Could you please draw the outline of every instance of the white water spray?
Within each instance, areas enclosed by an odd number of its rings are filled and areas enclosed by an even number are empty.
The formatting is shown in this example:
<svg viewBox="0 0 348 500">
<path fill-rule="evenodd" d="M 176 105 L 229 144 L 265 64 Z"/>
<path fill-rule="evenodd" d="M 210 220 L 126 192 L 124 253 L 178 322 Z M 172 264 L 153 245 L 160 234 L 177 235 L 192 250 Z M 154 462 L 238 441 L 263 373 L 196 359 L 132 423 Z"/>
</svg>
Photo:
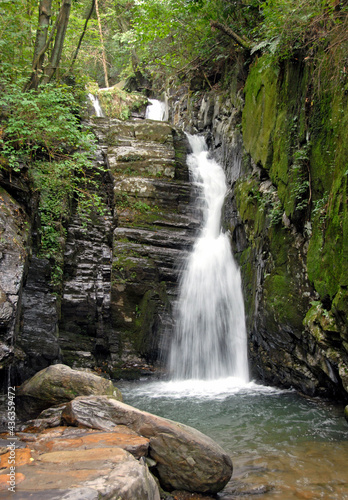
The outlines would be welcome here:
<svg viewBox="0 0 348 500">
<path fill-rule="evenodd" d="M 193 179 L 202 190 L 204 201 L 204 224 L 200 235 L 197 239 L 182 276 L 180 286 L 176 326 L 169 359 L 169 370 L 174 379 L 208 379 L 212 380 L 235 376 L 240 382 L 245 383 L 249 381 L 245 319 L 240 273 L 234 261 L 231 251 L 229 235 L 221 231 L 221 212 L 227 188 L 224 172 L 219 164 L 208 157 L 208 151 L 203 137 L 187 135 L 193 152 L 188 158 L 188 163 Z"/>
<path fill-rule="evenodd" d="M 154 99 L 149 99 L 150 104 L 148 106 L 147 105 L 145 118 L 154 120 L 159 121 L 164 121 L 165 119 L 166 111 L 166 107 L 164 102 Z"/>
<path fill-rule="evenodd" d="M 98 97 L 93 95 L 94 94 L 89 93 L 88 96 L 94 108 L 96 116 L 99 117 L 104 117 L 104 114 L 100 105 Z"/>
</svg>

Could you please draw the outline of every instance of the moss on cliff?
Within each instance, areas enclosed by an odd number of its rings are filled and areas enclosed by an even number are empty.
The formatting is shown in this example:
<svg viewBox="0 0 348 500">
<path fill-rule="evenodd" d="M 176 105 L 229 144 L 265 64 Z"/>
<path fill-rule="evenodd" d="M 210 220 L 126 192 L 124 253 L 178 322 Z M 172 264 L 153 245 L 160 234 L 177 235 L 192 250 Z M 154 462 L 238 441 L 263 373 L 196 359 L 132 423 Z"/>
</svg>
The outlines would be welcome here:
<svg viewBox="0 0 348 500">
<path fill-rule="evenodd" d="M 309 277 L 322 299 L 332 300 L 341 287 L 348 287 L 348 219 L 347 196 L 347 178 L 348 136 L 347 97 L 339 95 L 334 95 L 330 107 L 326 100 L 318 104 L 312 120 L 313 130 L 311 161 L 313 184 L 314 209 L 313 214 L 313 234 L 308 251 L 308 269 Z M 324 200 L 325 204 L 320 202 Z"/>
<path fill-rule="evenodd" d="M 269 158 L 272 146 L 271 137 L 276 118 L 277 104 L 277 86 L 278 68 L 272 64 L 272 59 L 265 55 L 262 59 L 257 59 L 251 68 L 245 87 L 245 106 L 242 121 L 244 146 L 251 155 L 256 163 L 261 163 L 265 168 L 269 163 Z"/>
<path fill-rule="evenodd" d="M 245 103 L 242 122 L 244 145 L 258 169 L 253 171 L 252 177 L 241 177 L 235 185 L 235 198 L 239 213 L 245 226 L 249 245 L 240 258 L 245 288 L 248 292 L 247 311 L 252 303 L 260 315 L 258 328 L 262 334 L 270 337 L 269 342 L 280 346 L 285 342 L 286 332 L 292 333 L 287 342 L 294 355 L 293 366 L 300 366 L 298 376 L 308 377 L 308 388 L 313 384 L 313 373 L 323 385 L 323 375 L 336 384 L 346 386 L 344 373 L 348 365 L 347 342 L 348 221 L 347 192 L 348 122 L 347 98 L 341 88 L 314 97 L 310 68 L 301 62 L 289 61 L 277 67 L 270 65 L 270 56 L 266 55 L 252 63 L 245 87 Z M 315 356 L 305 354 L 315 341 L 323 351 L 316 362 Z M 260 338 L 252 348 L 261 361 L 265 340 Z M 327 334 L 327 317 L 335 327 L 335 333 Z M 262 270 L 257 279 L 249 259 Z M 319 299 L 320 308 L 311 308 L 309 301 Z M 269 363 L 278 366 L 279 360 L 274 357 L 271 350 Z M 338 374 L 342 382 L 334 382 Z M 298 339 L 293 345 L 293 337 Z"/>
</svg>

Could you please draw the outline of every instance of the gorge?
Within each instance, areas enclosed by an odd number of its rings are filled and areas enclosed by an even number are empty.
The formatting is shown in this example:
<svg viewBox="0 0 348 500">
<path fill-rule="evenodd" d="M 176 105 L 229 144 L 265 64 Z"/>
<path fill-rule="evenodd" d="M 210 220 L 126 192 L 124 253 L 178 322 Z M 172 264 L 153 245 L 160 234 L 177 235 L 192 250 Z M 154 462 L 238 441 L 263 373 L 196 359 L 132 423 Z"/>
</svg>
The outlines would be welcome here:
<svg viewBox="0 0 348 500">
<path fill-rule="evenodd" d="M 166 358 L 177 291 L 178 270 L 188 250 L 192 248 L 200 217 L 191 201 L 193 194 L 186 165 L 186 155 L 189 150 L 187 138 L 180 129 L 167 123 L 136 118 L 126 122 L 105 118 L 94 118 L 93 129 L 99 142 L 93 165 L 106 166 L 99 188 L 103 201 L 104 215 L 97 214 L 85 222 L 71 205 L 71 214 L 67 215 L 67 236 L 62 242 L 63 285 L 57 296 L 50 284 L 50 263 L 36 255 L 38 223 L 34 198 L 27 183 L 14 172 L 9 176 L 2 170 L 3 191 L 4 234 L 2 266 L 3 312 L 2 381 L 6 386 L 10 364 L 13 383 L 20 383 L 40 369 L 60 360 L 74 367 L 98 367 L 115 378 L 151 372 L 161 359 Z M 247 92 L 242 113 L 243 143 L 240 128 L 242 99 L 240 92 L 222 101 L 222 95 L 209 93 L 201 96 L 199 101 L 189 104 L 186 97 L 170 97 L 170 120 L 181 128 L 206 134 L 213 155 L 224 166 L 229 187 L 223 207 L 222 225 L 231 235 L 234 254 L 240 266 L 245 304 L 251 374 L 268 383 L 297 388 L 307 394 L 345 398 L 346 388 L 345 257 L 345 173 L 336 169 L 331 203 L 339 203 L 323 224 L 323 209 L 314 204 L 314 220 L 301 221 L 292 192 L 296 187 L 292 165 L 288 174 L 280 173 L 274 149 L 271 157 L 266 155 L 271 133 L 264 116 L 274 113 L 275 102 L 267 95 L 276 88 L 256 80 L 261 87 L 260 102 L 250 103 Z M 260 130 L 258 136 L 249 136 L 249 113 L 258 117 Z M 321 240 L 322 231 L 333 231 L 337 228 L 335 253 L 327 239 Z M 321 131 L 311 139 L 313 155 L 318 141 L 323 140 Z M 316 181 L 321 185 L 323 181 L 320 176 L 312 179 L 311 192 L 314 197 Z M 263 158 L 272 158 L 270 177 Z M 336 139 L 336 153 L 346 147 Z M 324 244 L 319 253 L 313 243 L 320 241 Z M 257 75 L 271 76 L 267 68 Z M 288 67 L 288 79 L 292 78 L 294 69 Z M 257 162 L 243 148 L 251 150 Z M 279 154 L 285 155 L 279 142 Z M 283 189 L 287 181 L 290 191 Z M 284 180 L 276 180 L 280 174 Z"/>
<path fill-rule="evenodd" d="M 56 31 L 63 19 L 57 11 L 43 34 L 52 33 L 29 65 L 35 7 L 18 13 L 8 1 L 0 8 L 4 53 L 0 63 L 0 306 L 0 378 L 4 403 L 9 386 L 21 392 L 24 383 L 42 369 L 78 369 L 116 382 L 126 403 L 145 411 L 195 427 L 224 447 L 234 463 L 234 477 L 220 493 L 212 484 L 198 491 L 214 494 L 216 499 L 258 494 L 269 498 L 348 498 L 346 481 L 348 401 L 347 164 L 347 6 L 342 2 L 238 2 L 182 0 L 101 3 L 98 13 L 83 0 L 73 5 L 72 29 L 67 35 L 69 53 L 50 84 L 47 79 L 54 67 L 47 66 Z M 122 408 L 102 394 L 81 394 L 73 389 L 61 409 L 52 409 L 31 424 L 37 435 L 53 432 L 53 441 L 64 441 L 64 424 L 71 439 L 87 411 L 96 412 L 93 430 L 100 432 L 99 410 L 102 406 Z M 159 494 L 147 467 L 161 468 L 148 449 L 137 465 L 150 481 L 156 500 Z M 176 480 L 172 465 L 162 484 L 174 489 Z M 23 43 L 18 45 L 8 27 L 14 25 Z M 137 429 L 139 439 L 158 439 L 157 435 L 145 436 Z M 87 31 L 87 22 L 100 35 L 100 39 Z M 80 49 L 80 66 L 72 67 Z M 230 461 L 222 451 L 222 461 L 231 468 Z M 21 55 L 11 64 L 18 46 Z M 191 471 L 194 462 L 183 460 Z M 71 2 L 62 2 L 62 13 Z M 6 424 L 6 409 L 0 419 Z"/>
</svg>

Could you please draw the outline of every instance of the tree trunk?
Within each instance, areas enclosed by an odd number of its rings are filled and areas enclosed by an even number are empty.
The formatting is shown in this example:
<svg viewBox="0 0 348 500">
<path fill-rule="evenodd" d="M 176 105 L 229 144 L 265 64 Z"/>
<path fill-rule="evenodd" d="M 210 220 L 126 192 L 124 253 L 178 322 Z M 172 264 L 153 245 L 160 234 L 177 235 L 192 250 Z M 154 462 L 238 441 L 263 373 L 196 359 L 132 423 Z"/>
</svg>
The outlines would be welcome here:
<svg viewBox="0 0 348 500">
<path fill-rule="evenodd" d="M 104 71 L 105 84 L 107 88 L 109 87 L 106 58 L 102 30 L 100 17 L 99 13 L 99 9 L 98 0 L 95 0 L 96 13 L 97 15 L 101 43 L 102 49 L 102 59 Z"/>
<path fill-rule="evenodd" d="M 32 67 L 33 71 L 31 76 L 25 87 L 25 90 L 28 90 L 32 88 L 37 88 L 42 70 L 44 60 L 45 56 L 45 51 L 48 29 L 51 16 L 51 12 L 52 0 L 41 0 L 39 7 L 39 17 L 38 28 L 36 33 L 36 37 L 34 51 Z"/>
<path fill-rule="evenodd" d="M 69 71 L 71 72 L 78 55 L 79 50 L 83 40 L 84 36 L 85 35 L 88 23 L 91 17 L 95 7 L 95 0 L 92 0 L 92 4 L 91 5 L 90 10 L 87 16 L 83 30 L 83 31 L 79 40 L 78 45 L 75 52 L 73 57 L 72 60 Z"/>
<path fill-rule="evenodd" d="M 64 0 L 58 16 L 58 20 L 57 31 L 55 39 L 54 46 L 52 51 L 50 60 L 48 64 L 44 69 L 44 74 L 43 83 L 47 83 L 50 82 L 56 71 L 59 65 L 62 53 L 66 31 L 68 25 L 70 13 L 71 5 L 71 0 Z"/>
</svg>

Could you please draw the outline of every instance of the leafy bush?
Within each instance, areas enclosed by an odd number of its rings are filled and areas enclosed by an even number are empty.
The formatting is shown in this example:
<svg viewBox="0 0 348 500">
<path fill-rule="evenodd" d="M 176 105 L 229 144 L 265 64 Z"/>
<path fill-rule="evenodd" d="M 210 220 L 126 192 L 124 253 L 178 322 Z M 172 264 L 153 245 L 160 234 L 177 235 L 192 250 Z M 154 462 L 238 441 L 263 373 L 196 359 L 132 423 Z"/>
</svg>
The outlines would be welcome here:
<svg viewBox="0 0 348 500">
<path fill-rule="evenodd" d="M 19 86 L 13 84 L 8 86 L 0 98 L 0 109 L 3 115 L 3 129 L 0 138 L 0 155 L 2 168 L 20 172 L 23 166 L 27 167 L 35 189 L 40 192 L 39 212 L 41 223 L 41 255 L 53 261 L 53 279 L 57 284 L 61 276 L 61 256 L 65 233 L 65 224 L 69 210 L 68 206 L 72 199 L 76 200 L 80 212 L 86 219 L 93 209 L 100 209 L 102 202 L 95 189 L 102 167 L 92 169 L 91 156 L 95 148 L 95 138 L 88 130 L 81 126 L 79 116 L 79 103 L 67 86 L 54 87 L 50 85 L 40 88 L 38 92 L 33 91 L 23 92 Z"/>
</svg>

